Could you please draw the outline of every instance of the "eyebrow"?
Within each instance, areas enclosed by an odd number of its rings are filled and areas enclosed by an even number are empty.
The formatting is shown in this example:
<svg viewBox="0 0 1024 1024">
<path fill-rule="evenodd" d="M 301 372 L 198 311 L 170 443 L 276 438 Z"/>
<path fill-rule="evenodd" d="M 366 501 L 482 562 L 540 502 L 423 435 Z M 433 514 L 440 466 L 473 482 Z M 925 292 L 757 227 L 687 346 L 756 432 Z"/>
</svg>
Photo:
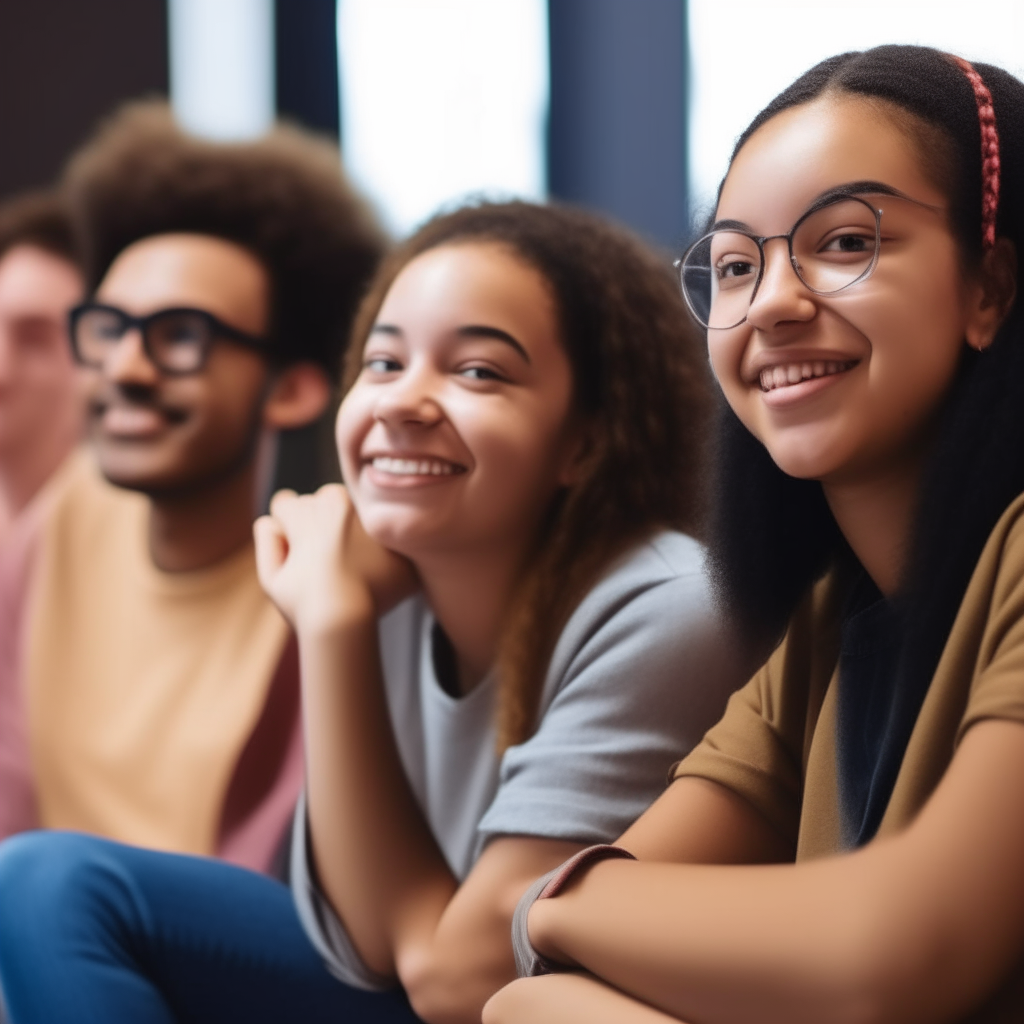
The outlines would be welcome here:
<svg viewBox="0 0 1024 1024">
<path fill-rule="evenodd" d="M 873 194 L 879 194 L 909 200 L 919 205 L 930 206 L 885 183 L 871 180 L 862 180 L 842 184 L 829 189 L 818 195 L 800 216 L 805 216 L 825 207 L 838 200 Z M 740 231 L 752 234 L 757 234 L 751 226 L 742 221 L 725 219 L 717 221 L 712 225 L 711 231 L 723 229 Z"/>
<path fill-rule="evenodd" d="M 457 330 L 457 336 L 464 338 L 487 338 L 503 342 L 515 350 L 528 365 L 532 362 L 526 350 L 518 340 L 506 331 L 486 325 L 466 325 Z"/>
<path fill-rule="evenodd" d="M 499 341 L 509 346 L 516 351 L 527 364 L 531 364 L 531 360 L 526 350 L 520 342 L 509 333 L 501 329 L 486 325 L 469 324 L 458 328 L 455 333 L 460 338 L 485 338 Z M 371 334 L 379 333 L 395 337 L 403 337 L 403 331 L 398 326 L 385 323 L 377 323 L 372 327 Z"/>
</svg>

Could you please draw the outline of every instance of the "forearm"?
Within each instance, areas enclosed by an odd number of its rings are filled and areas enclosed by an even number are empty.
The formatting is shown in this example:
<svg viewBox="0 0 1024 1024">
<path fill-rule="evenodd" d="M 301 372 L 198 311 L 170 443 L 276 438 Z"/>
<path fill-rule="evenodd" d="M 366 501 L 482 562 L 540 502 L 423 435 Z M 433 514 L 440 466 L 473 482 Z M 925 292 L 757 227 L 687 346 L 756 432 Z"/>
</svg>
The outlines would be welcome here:
<svg viewBox="0 0 1024 1024">
<path fill-rule="evenodd" d="M 599 863 L 562 897 L 537 903 L 530 917 L 530 934 L 539 951 L 552 958 L 579 964 L 613 985 L 682 1019 L 696 1019 L 712 1024 L 861 1022 L 888 1020 L 906 1022 L 942 1019 L 941 947 L 929 938 L 927 894 L 897 883 L 901 873 L 882 863 L 889 851 L 870 851 L 802 866 L 716 867 L 616 862 Z"/>
<path fill-rule="evenodd" d="M 401 766 L 385 703 L 375 618 L 369 611 L 352 615 L 332 629 L 300 635 L 308 786 L 308 802 L 313 854 L 319 880 L 367 966 L 382 975 L 395 975 L 400 947 L 428 943 L 457 885 L 417 806 Z"/>
<path fill-rule="evenodd" d="M 573 973 L 552 975 L 516 981 L 499 992 L 485 1006 L 481 1024 L 681 1024 L 676 1019 L 635 1000 L 585 974 Z"/>
</svg>

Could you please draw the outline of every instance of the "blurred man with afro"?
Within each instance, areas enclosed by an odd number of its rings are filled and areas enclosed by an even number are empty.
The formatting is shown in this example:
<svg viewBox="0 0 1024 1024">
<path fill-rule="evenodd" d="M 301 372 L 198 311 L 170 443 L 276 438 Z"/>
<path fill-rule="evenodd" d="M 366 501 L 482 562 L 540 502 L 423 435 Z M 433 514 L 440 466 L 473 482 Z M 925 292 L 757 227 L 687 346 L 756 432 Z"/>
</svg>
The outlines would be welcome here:
<svg viewBox="0 0 1024 1024">
<path fill-rule="evenodd" d="M 83 369 L 90 453 L 80 459 L 77 476 L 46 520 L 34 565 L 22 672 L 35 820 L 19 824 L 80 830 L 151 848 L 218 856 L 266 872 L 274 867 L 302 779 L 297 656 L 287 625 L 259 589 L 250 526 L 267 496 L 277 433 L 316 421 L 328 405 L 352 314 L 384 247 L 380 228 L 344 179 L 336 149 L 293 128 L 279 127 L 259 141 L 228 145 L 192 139 L 177 128 L 165 103 L 143 103 L 123 108 L 70 162 L 63 184 L 81 243 L 88 298 L 70 314 L 71 349 Z"/>
</svg>

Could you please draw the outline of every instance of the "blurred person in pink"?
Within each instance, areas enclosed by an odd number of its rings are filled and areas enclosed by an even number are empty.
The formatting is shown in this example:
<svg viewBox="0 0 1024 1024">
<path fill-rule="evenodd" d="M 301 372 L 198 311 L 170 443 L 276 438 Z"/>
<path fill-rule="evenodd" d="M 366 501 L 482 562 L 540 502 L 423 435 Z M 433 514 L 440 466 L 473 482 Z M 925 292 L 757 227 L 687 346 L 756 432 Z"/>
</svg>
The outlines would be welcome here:
<svg viewBox="0 0 1024 1024">
<path fill-rule="evenodd" d="M 81 436 L 83 410 L 79 374 L 72 359 L 67 336 L 68 311 L 82 296 L 84 285 L 69 215 L 58 194 L 40 191 L 16 196 L 0 207 L 0 835 L 36 818 L 28 778 L 28 759 L 22 702 L 18 682 L 24 597 L 37 534 L 47 509 L 71 475 L 72 452 Z"/>
</svg>

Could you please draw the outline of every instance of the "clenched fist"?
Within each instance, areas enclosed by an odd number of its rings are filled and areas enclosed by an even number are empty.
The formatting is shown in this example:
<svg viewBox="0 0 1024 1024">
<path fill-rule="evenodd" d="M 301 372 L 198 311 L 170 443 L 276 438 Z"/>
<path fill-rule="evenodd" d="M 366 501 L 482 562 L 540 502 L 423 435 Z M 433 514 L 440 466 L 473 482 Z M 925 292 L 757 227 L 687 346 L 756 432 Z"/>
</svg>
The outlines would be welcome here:
<svg viewBox="0 0 1024 1024">
<path fill-rule="evenodd" d="M 259 518 L 254 525 L 257 570 L 262 587 L 298 632 L 329 631 L 357 618 L 378 617 L 418 589 L 416 572 L 411 562 L 380 545 L 366 533 L 343 485 L 328 484 L 311 495 L 300 496 L 290 491 L 279 491 L 271 501 L 270 514 Z"/>
</svg>

